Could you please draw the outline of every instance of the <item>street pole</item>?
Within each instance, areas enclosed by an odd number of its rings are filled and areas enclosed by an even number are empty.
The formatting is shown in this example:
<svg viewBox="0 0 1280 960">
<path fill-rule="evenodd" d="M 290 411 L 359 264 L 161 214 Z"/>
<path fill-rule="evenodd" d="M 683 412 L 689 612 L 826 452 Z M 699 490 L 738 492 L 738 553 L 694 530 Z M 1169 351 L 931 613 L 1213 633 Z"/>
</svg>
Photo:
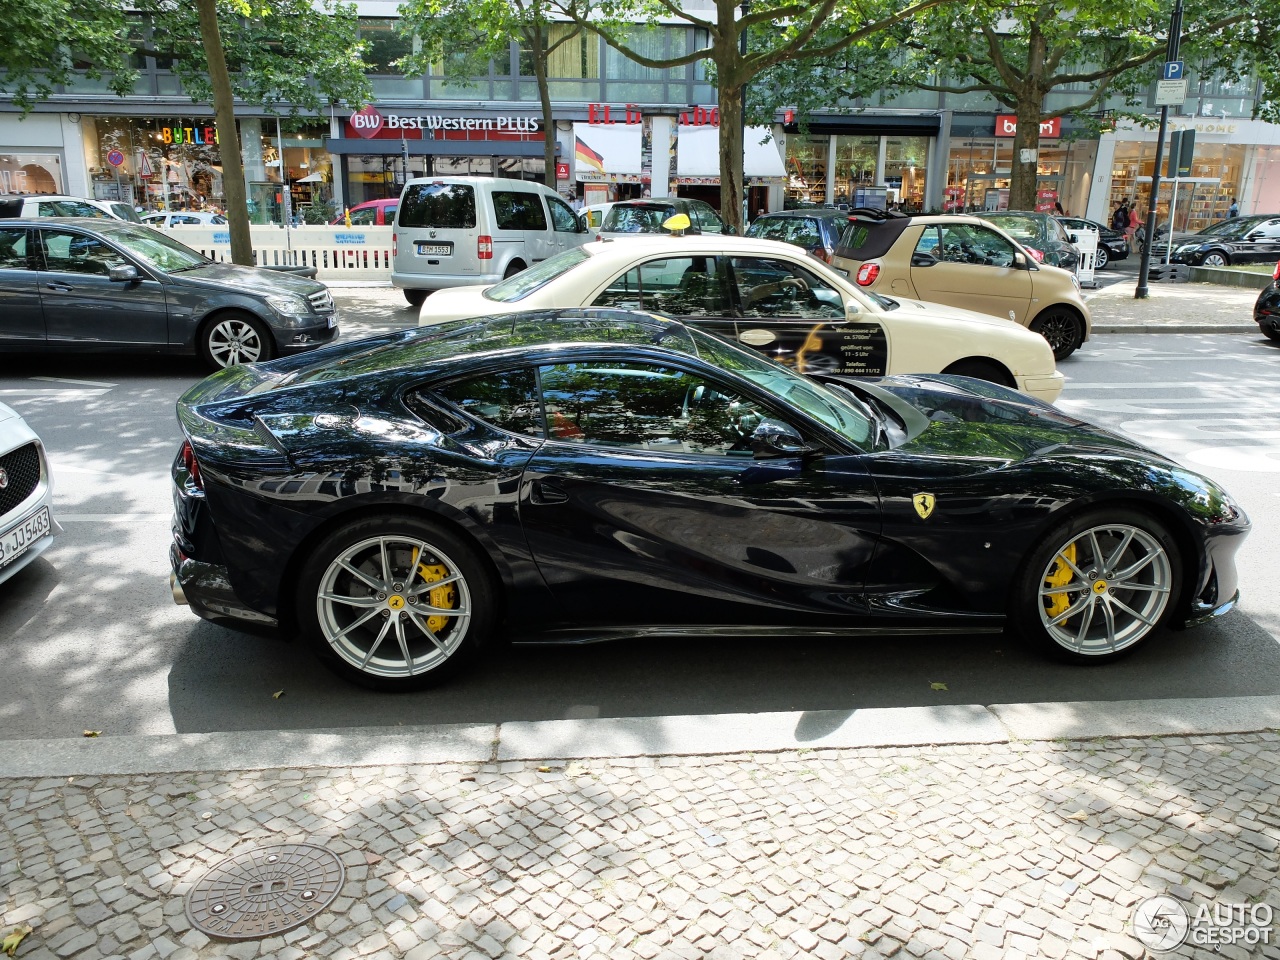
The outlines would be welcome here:
<svg viewBox="0 0 1280 960">
<path fill-rule="evenodd" d="M 1146 241 L 1143 246 L 1135 295 L 1136 300 L 1149 298 L 1148 282 L 1151 250 L 1154 246 L 1157 205 L 1159 195 L 1160 171 L 1168 125 L 1168 104 L 1161 105 L 1161 112 L 1145 229 Z M 1176 0 L 1171 20 L 1167 45 L 1166 62 L 1174 62 L 1178 59 L 1183 8 L 1183 0 Z M 1170 236 L 1173 230 L 1172 218 L 1173 210 L 1170 206 Z"/>
</svg>

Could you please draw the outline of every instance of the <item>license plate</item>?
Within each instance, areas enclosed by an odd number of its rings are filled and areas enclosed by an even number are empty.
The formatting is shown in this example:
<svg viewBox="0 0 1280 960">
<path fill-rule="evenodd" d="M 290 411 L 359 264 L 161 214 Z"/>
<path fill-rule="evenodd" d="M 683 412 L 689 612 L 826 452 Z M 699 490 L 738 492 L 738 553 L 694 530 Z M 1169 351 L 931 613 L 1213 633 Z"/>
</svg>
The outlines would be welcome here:
<svg viewBox="0 0 1280 960">
<path fill-rule="evenodd" d="M 451 254 L 452 244 L 437 244 L 417 243 L 417 252 L 419 256 L 446 256 Z"/>
<path fill-rule="evenodd" d="M 336 328 L 338 324 L 338 317 L 335 311 L 328 319 L 327 323 L 327 327 L 330 329 Z"/>
<path fill-rule="evenodd" d="M 51 526 L 49 510 L 46 506 L 18 526 L 11 530 L 0 539 L 0 567 L 5 566 L 17 558 L 40 539 L 50 534 Z"/>
</svg>

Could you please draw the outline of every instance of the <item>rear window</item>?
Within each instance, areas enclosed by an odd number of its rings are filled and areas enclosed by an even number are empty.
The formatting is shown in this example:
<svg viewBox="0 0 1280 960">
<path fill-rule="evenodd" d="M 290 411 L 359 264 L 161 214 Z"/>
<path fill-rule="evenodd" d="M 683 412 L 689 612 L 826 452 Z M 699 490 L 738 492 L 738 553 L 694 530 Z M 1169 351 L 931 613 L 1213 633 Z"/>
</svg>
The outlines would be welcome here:
<svg viewBox="0 0 1280 960">
<path fill-rule="evenodd" d="M 748 232 L 748 236 L 758 238 L 776 240 L 786 242 L 809 249 L 824 245 L 817 222 L 807 218 L 787 217 L 778 217 L 774 218 L 764 217 L 753 222 Z"/>
<path fill-rule="evenodd" d="M 112 211 L 122 220 L 136 223 L 141 222 L 141 219 L 133 207 L 123 203 L 113 201 L 110 205 Z"/>
<path fill-rule="evenodd" d="M 852 219 L 844 230 L 840 238 L 835 252 L 838 257 L 853 260 L 863 261 L 884 256 L 913 221 L 909 217 L 893 217 L 882 221 L 867 219 Z"/>
<path fill-rule="evenodd" d="M 658 206 L 652 205 L 638 206 L 616 205 L 610 209 L 601 228 L 602 232 L 645 233 L 665 233 L 662 224 L 677 212 L 674 206 Z"/>
<path fill-rule="evenodd" d="M 473 228 L 477 225 L 475 196 L 473 186 L 465 184 L 426 183 L 407 186 L 398 209 L 400 227 L 419 228 Z"/>
<path fill-rule="evenodd" d="M 537 193 L 495 190 L 492 194 L 496 228 L 502 230 L 547 230 L 547 221 L 541 198 Z"/>
</svg>

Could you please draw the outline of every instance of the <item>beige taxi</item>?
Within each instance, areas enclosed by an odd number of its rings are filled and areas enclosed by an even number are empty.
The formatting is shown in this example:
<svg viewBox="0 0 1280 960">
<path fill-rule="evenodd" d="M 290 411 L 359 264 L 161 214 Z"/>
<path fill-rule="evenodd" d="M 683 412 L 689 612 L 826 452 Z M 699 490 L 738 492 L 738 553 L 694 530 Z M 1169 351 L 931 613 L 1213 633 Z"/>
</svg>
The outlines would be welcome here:
<svg viewBox="0 0 1280 960">
<path fill-rule="evenodd" d="M 860 210 L 853 213 L 832 258 L 832 266 L 864 291 L 948 305 L 1012 320 L 1044 336 L 1059 361 L 1067 357 L 1090 337 L 1091 317 L 1074 273 L 1042 263 L 1008 233 L 981 218 L 957 215 L 909 216 L 886 211 Z"/>
</svg>

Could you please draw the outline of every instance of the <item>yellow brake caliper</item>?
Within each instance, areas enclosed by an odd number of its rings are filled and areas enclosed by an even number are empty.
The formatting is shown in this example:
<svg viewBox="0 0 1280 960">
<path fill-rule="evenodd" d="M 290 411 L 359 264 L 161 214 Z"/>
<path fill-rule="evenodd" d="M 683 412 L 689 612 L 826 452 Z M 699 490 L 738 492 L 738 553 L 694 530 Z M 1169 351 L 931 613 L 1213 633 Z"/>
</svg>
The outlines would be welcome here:
<svg viewBox="0 0 1280 960">
<path fill-rule="evenodd" d="M 1056 564 L 1054 570 L 1045 579 L 1045 585 L 1051 587 L 1061 587 L 1070 583 L 1074 575 L 1070 565 L 1076 564 L 1076 545 L 1072 543 L 1056 557 Z M 1067 610 L 1070 605 L 1069 595 L 1065 593 L 1054 593 L 1048 595 L 1046 612 L 1050 618 L 1055 618 Z"/>
<path fill-rule="evenodd" d="M 453 584 L 449 583 L 429 590 L 427 596 L 432 607 L 443 609 L 453 609 L 456 605 L 457 594 Z M 418 564 L 417 571 L 422 581 L 428 584 L 442 580 L 448 575 L 448 570 L 443 564 Z M 427 617 L 426 625 L 434 633 L 439 633 L 448 623 L 450 618 L 440 615 Z"/>
</svg>

